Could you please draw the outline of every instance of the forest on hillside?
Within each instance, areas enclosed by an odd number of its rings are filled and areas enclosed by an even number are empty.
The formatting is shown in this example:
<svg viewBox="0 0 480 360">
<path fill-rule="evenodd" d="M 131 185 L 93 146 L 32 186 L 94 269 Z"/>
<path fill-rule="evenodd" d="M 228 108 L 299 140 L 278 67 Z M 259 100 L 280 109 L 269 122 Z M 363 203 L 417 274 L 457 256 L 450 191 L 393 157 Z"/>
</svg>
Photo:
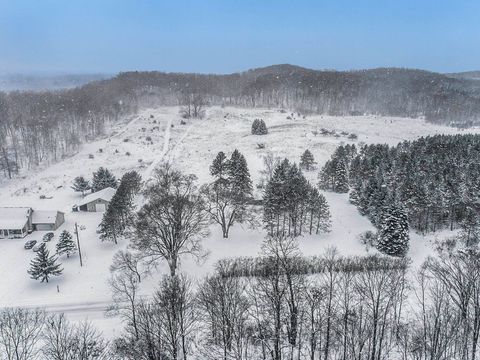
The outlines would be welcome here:
<svg viewBox="0 0 480 360">
<path fill-rule="evenodd" d="M 321 188 L 343 193 L 349 192 L 351 202 L 356 205 L 360 213 L 367 216 L 379 231 L 380 236 L 392 219 L 407 219 L 410 227 L 424 234 L 447 228 L 451 230 L 461 228 L 460 236 L 467 246 L 478 244 L 480 238 L 479 205 L 480 187 L 480 135 L 468 134 L 464 135 L 439 135 L 424 137 L 414 141 L 405 141 L 393 147 L 383 144 L 365 145 L 359 149 L 353 145 L 339 146 L 321 170 L 319 177 Z"/>
<path fill-rule="evenodd" d="M 478 123 L 480 115 L 480 81 L 458 79 L 425 71 L 401 69 L 380 69 L 344 72 L 332 71 L 316 71 L 288 65 L 279 65 L 227 75 L 210 75 L 154 72 L 132 72 L 122 73 L 111 79 L 93 82 L 78 88 L 57 91 L 0 93 L 0 172 L 9 178 L 20 169 L 35 166 L 45 161 L 55 161 L 75 152 L 82 143 L 98 137 L 104 133 L 106 124 L 123 116 L 136 113 L 139 108 L 164 105 L 181 105 L 186 107 L 188 116 L 201 116 L 204 112 L 199 110 L 207 105 L 229 105 L 249 107 L 266 107 L 297 110 L 305 114 L 312 113 L 336 115 L 361 115 L 368 114 L 409 117 L 424 117 L 429 121 L 465 127 Z"/>
</svg>

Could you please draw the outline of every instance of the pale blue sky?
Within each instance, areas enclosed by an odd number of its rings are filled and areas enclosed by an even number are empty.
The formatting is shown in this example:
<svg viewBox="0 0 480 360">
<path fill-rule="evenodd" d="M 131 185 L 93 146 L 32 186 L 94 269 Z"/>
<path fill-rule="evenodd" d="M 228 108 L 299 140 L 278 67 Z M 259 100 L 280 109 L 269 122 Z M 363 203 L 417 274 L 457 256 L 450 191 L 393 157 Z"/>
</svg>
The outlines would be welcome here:
<svg viewBox="0 0 480 360">
<path fill-rule="evenodd" d="M 287 63 L 318 69 L 354 69 L 387 66 L 419 68 L 443 72 L 480 69 L 480 0 L 474 0 L 206 0 L 174 1 L 144 0 L 0 0 L 0 73 L 71 72 L 115 72 L 129 70 L 150 70 L 229 73 L 272 64 Z"/>
</svg>

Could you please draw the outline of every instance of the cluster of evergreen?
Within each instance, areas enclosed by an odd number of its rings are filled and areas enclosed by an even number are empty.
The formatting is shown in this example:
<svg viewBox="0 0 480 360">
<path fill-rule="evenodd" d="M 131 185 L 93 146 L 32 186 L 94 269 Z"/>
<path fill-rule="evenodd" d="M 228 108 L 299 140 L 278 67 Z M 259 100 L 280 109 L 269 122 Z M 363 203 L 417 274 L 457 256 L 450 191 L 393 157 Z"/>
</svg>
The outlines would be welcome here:
<svg viewBox="0 0 480 360">
<path fill-rule="evenodd" d="M 75 178 L 71 187 L 74 191 L 83 193 L 82 194 L 83 197 L 86 191 L 91 190 L 95 192 L 102 190 L 109 187 L 116 188 L 117 186 L 117 181 L 114 175 L 107 169 L 101 166 L 97 171 L 93 173 L 93 177 L 91 182 L 82 176 L 78 176 Z"/>
<path fill-rule="evenodd" d="M 211 184 L 207 185 L 202 188 L 202 192 L 205 198 L 206 210 L 214 222 L 221 225 L 224 238 L 228 238 L 230 227 L 237 223 L 242 223 L 249 220 L 251 214 L 247 205 L 249 201 L 252 197 L 253 187 L 245 157 L 236 148 L 231 155 L 230 159 L 227 158 L 224 152 L 219 152 L 213 162 L 210 168 L 210 172 L 214 180 Z"/>
<path fill-rule="evenodd" d="M 318 189 L 310 184 L 295 163 L 291 164 L 286 158 L 275 168 L 272 178 L 267 184 L 263 199 L 264 203 L 264 221 L 270 235 L 281 235 L 297 236 L 301 235 L 303 231 L 308 231 L 309 234 L 329 231 L 330 227 L 330 213 L 328 204 L 324 196 L 320 193 Z"/>
<path fill-rule="evenodd" d="M 349 190 L 349 167 L 352 160 L 357 154 L 356 146 L 348 144 L 345 146 L 339 146 L 332 155 L 330 160 L 327 161 L 321 171 L 319 177 L 319 187 L 325 190 L 329 190 L 340 193 L 347 193 Z"/>
<path fill-rule="evenodd" d="M 123 175 L 119 186 L 108 207 L 99 226 L 100 239 L 103 241 L 113 241 L 117 244 L 117 238 L 125 233 L 126 230 L 132 223 L 135 211 L 134 200 L 135 195 L 140 192 L 142 184 L 141 176 L 135 171 L 130 171 Z"/>
<path fill-rule="evenodd" d="M 251 131 L 252 134 L 255 135 L 264 135 L 268 134 L 268 130 L 264 120 L 262 119 L 255 119 L 252 124 Z"/>
<path fill-rule="evenodd" d="M 386 145 L 367 145 L 362 147 L 358 154 L 353 146 L 342 146 L 337 149 L 320 173 L 320 185 L 324 188 L 339 192 L 346 192 L 350 189 L 350 199 L 358 208 L 361 214 L 366 215 L 379 230 L 378 246 L 384 248 L 388 242 L 387 238 L 396 239 L 399 243 L 408 241 L 406 233 L 409 226 L 423 233 L 431 232 L 444 228 L 454 229 L 460 227 L 468 245 L 478 241 L 480 205 L 480 135 L 466 134 L 468 135 L 440 135 L 424 137 L 414 141 L 405 141 L 393 147 Z M 393 253 L 399 251 L 391 248 L 386 253 Z"/>
<path fill-rule="evenodd" d="M 474 214 L 479 215 L 480 179 L 480 135 L 437 135 L 404 142 L 395 147 L 384 145 L 375 145 L 365 146 L 350 165 L 350 181 L 352 188 L 352 201 L 358 206 L 360 211 L 369 216 L 374 224 L 378 224 L 383 208 L 394 198 L 404 205 L 411 226 L 424 233 L 447 227 L 453 229 L 460 226 Z"/>
<path fill-rule="evenodd" d="M 141 107 L 156 105 L 177 105 L 179 101 L 187 107 L 187 116 L 201 116 L 207 103 L 214 105 L 221 104 L 252 107 L 279 107 L 335 115 L 347 115 L 368 114 L 417 117 L 423 116 L 432 121 L 467 126 L 478 123 L 480 111 L 480 87 L 478 82 L 453 78 L 440 74 L 416 70 L 390 68 L 343 72 L 335 71 L 317 71 L 289 65 L 279 65 L 226 75 L 214 75 L 150 72 L 134 72 L 122 73 L 111 79 L 91 83 L 78 88 L 58 91 L 0 93 L 0 174 L 10 178 L 21 170 L 45 162 L 56 161 L 77 151 L 82 143 L 105 133 L 106 124 L 125 115 L 133 114 Z"/>
<path fill-rule="evenodd" d="M 94 174 L 93 172 L 93 177 L 91 187 L 92 191 L 95 192 L 102 190 L 109 187 L 113 188 L 117 188 L 117 181 L 114 175 L 107 169 L 103 167 L 100 167 Z"/>
</svg>

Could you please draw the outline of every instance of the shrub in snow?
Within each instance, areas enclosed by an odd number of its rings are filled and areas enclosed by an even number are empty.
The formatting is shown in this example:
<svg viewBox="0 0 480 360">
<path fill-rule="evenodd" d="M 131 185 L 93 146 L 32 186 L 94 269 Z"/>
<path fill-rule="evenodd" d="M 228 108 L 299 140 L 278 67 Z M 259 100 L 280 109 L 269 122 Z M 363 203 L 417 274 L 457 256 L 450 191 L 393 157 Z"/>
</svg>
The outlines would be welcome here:
<svg viewBox="0 0 480 360">
<path fill-rule="evenodd" d="M 264 120 L 260 119 L 255 119 L 252 124 L 251 131 L 252 134 L 255 135 L 264 135 L 268 134 L 268 131 L 265 123 Z"/>
<path fill-rule="evenodd" d="M 359 239 L 360 237 L 360 241 L 367 249 L 371 247 L 376 247 L 377 245 L 377 234 L 372 231 L 365 231 L 364 233 L 360 234 Z"/>
</svg>

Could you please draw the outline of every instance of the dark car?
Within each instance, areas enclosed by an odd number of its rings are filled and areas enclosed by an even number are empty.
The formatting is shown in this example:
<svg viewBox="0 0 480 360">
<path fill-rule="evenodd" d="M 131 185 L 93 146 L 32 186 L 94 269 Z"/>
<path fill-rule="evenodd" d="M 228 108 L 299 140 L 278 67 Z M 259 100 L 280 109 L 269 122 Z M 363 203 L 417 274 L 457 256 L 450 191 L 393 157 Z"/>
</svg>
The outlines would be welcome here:
<svg viewBox="0 0 480 360">
<path fill-rule="evenodd" d="M 42 242 L 49 242 L 54 237 L 54 233 L 53 232 L 49 232 L 44 235 L 42 240 L 44 241 Z"/>
<path fill-rule="evenodd" d="M 37 240 L 31 240 L 27 241 L 24 245 L 24 249 L 30 250 L 31 249 L 32 249 L 37 242 Z"/>
<path fill-rule="evenodd" d="M 46 244 L 42 242 L 43 243 L 39 243 L 37 244 L 33 247 L 33 251 L 36 252 L 40 251 L 41 248 L 46 246 Z"/>
</svg>

